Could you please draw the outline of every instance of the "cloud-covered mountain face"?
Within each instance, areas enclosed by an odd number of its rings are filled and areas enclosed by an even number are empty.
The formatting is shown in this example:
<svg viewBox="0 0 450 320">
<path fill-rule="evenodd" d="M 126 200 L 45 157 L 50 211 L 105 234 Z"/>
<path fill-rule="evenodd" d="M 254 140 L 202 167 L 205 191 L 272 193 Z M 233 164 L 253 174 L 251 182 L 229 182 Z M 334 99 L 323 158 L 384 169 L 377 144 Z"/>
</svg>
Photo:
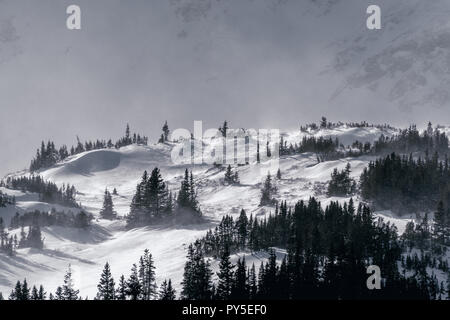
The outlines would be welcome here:
<svg viewBox="0 0 450 320">
<path fill-rule="evenodd" d="M 380 0 L 375 2 L 362 0 L 244 0 L 96 1 L 79 0 L 77 4 L 82 8 L 82 31 L 70 32 L 65 27 L 65 3 L 52 1 L 4 0 L 0 2 L 0 109 L 6 116 L 0 117 L 1 173 L 27 165 L 41 139 L 53 139 L 58 144 L 73 144 L 77 133 L 81 139 L 117 137 L 127 121 L 137 130 L 157 140 L 163 120 L 168 120 L 171 128 L 191 128 L 193 120 L 203 120 L 206 127 L 217 127 L 225 118 L 235 127 L 263 127 L 294 128 L 301 123 L 316 121 L 324 114 L 331 120 L 365 120 L 404 126 L 412 122 L 422 125 L 429 120 L 436 124 L 450 118 L 449 101 L 450 28 L 447 21 L 450 5 L 447 0 Z M 366 10 L 369 4 L 378 4 L 382 11 L 382 30 L 373 31 L 366 28 Z M 23 150 L 18 151 L 14 142 L 17 137 L 21 139 Z"/>
</svg>

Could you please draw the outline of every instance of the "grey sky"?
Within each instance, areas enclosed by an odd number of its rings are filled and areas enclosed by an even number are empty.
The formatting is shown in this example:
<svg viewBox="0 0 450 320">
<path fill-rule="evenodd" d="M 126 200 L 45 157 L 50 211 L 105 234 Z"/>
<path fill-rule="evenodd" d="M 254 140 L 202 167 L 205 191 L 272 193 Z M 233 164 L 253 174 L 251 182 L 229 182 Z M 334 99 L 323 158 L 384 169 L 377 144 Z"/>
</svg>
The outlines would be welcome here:
<svg viewBox="0 0 450 320">
<path fill-rule="evenodd" d="M 392 21 L 388 29 L 376 34 L 365 29 L 367 1 L 317 0 L 97 0 L 0 0 L 0 174 L 25 168 L 42 140 L 52 139 L 58 144 L 73 144 L 77 134 L 82 139 L 119 138 L 127 122 L 136 130 L 149 136 L 152 142 L 157 139 L 164 120 L 168 120 L 171 128 L 192 128 L 193 120 L 203 120 L 206 127 L 216 127 L 226 118 L 233 127 L 274 128 L 297 128 L 299 124 L 318 120 L 322 114 L 333 120 L 366 120 L 376 123 L 388 122 L 399 125 L 430 120 L 438 122 L 449 117 L 445 90 L 439 93 L 442 99 L 424 109 L 426 92 L 411 104 L 409 98 L 417 85 L 433 90 L 433 81 L 411 83 L 409 74 L 396 81 L 394 94 L 384 96 L 379 83 L 398 75 L 385 73 L 374 79 L 355 52 L 369 58 L 372 51 L 383 51 L 391 39 L 388 31 L 409 30 L 410 22 L 405 16 L 396 24 L 396 13 L 406 12 L 399 4 L 386 13 L 386 21 Z M 76 4 L 82 8 L 82 31 L 66 30 L 66 6 Z M 449 5 L 444 1 L 436 1 L 447 18 Z M 401 1 L 414 8 L 425 1 Z M 420 20 L 425 24 L 437 18 L 429 15 Z M 417 24 L 418 12 L 414 12 L 411 22 Z M 378 65 L 390 65 L 384 58 Z"/>
</svg>

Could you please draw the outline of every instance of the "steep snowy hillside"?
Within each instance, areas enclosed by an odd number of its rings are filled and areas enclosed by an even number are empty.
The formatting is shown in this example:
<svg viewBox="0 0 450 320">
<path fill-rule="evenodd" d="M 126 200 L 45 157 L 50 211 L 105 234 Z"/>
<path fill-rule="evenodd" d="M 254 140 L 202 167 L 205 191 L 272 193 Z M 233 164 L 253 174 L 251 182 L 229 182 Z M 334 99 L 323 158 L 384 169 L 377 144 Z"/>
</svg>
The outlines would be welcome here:
<svg viewBox="0 0 450 320">
<path fill-rule="evenodd" d="M 173 144 L 160 144 L 149 146 L 133 145 L 116 150 L 108 149 L 87 152 L 71 157 L 51 168 L 39 173 L 59 185 L 66 183 L 74 184 L 78 190 L 77 201 L 96 217 L 89 230 L 53 226 L 43 228 L 45 250 L 19 249 L 17 256 L 11 257 L 1 254 L 0 265 L 0 291 L 7 292 L 16 280 L 26 277 L 29 283 L 45 283 L 47 288 L 54 290 L 60 283 L 69 262 L 72 266 L 82 295 L 95 296 L 97 280 L 106 261 L 110 262 L 114 277 L 118 278 L 121 274 L 128 275 L 131 267 L 147 247 L 156 261 L 158 283 L 170 277 L 178 288 L 182 277 L 187 245 L 205 234 L 205 231 L 217 224 L 225 214 L 237 215 L 243 207 L 252 216 L 262 217 L 275 210 L 271 207 L 259 207 L 261 187 L 264 178 L 258 164 L 236 167 L 240 180 L 240 185 L 225 186 L 223 182 L 225 169 L 208 165 L 190 166 L 198 183 L 198 198 L 203 213 L 207 220 L 204 224 L 178 227 L 158 226 L 126 230 L 124 220 L 110 221 L 99 219 L 98 214 L 102 206 L 104 190 L 116 188 L 119 193 L 113 199 L 116 211 L 123 217 L 128 213 L 131 200 L 143 171 L 159 167 L 171 190 L 177 192 L 186 166 L 174 165 L 170 157 Z M 279 198 L 291 204 L 298 200 L 315 196 L 325 205 L 334 200 L 345 200 L 345 198 L 328 198 L 325 193 L 326 185 L 334 168 L 344 169 L 348 162 L 352 167 L 352 177 L 358 179 L 363 169 L 372 158 L 367 156 L 318 163 L 315 154 L 306 153 L 300 155 L 281 157 L 280 164 L 282 179 L 276 181 Z M 358 140 L 364 142 L 372 142 L 382 134 L 387 135 L 394 134 L 393 130 L 370 128 L 351 128 L 343 126 L 335 129 L 320 130 L 309 133 L 290 132 L 285 135 L 289 141 L 297 141 L 304 135 L 319 135 L 337 137 L 345 144 Z M 2 191 L 16 196 L 17 205 L 0 208 L 0 215 L 8 222 L 13 213 L 36 209 L 47 211 L 55 206 L 38 202 L 37 196 L 3 188 Z M 391 216 L 390 212 L 378 213 L 399 227 L 400 233 L 404 230 L 407 219 Z M 267 258 L 263 256 L 248 257 L 247 261 L 256 261 Z M 13 234 L 18 234 L 21 230 L 13 230 Z"/>
</svg>

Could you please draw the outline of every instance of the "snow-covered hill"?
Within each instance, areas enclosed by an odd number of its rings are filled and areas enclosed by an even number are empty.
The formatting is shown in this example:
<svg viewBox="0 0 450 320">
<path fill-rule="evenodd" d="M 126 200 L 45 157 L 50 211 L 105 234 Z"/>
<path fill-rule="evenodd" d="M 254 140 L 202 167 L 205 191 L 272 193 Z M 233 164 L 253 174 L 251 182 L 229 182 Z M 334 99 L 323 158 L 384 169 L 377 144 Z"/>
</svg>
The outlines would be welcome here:
<svg viewBox="0 0 450 320">
<path fill-rule="evenodd" d="M 210 165 L 190 166 L 198 183 L 198 198 L 204 215 L 208 222 L 198 225 L 173 227 L 161 226 L 125 230 L 125 222 L 121 220 L 111 222 L 97 218 L 102 205 L 104 190 L 116 188 L 119 193 L 113 199 L 116 211 L 123 218 L 128 212 L 132 196 L 144 170 L 151 170 L 156 166 L 160 168 L 164 179 L 168 181 L 170 190 L 177 191 L 186 166 L 174 165 L 170 157 L 173 144 L 159 144 L 148 146 L 133 145 L 116 150 L 99 150 L 87 152 L 71 157 L 51 168 L 40 172 L 42 176 L 60 185 L 67 183 L 74 184 L 79 192 L 76 200 L 96 217 L 90 230 L 73 229 L 54 226 L 43 228 L 45 250 L 19 249 L 17 256 L 9 257 L 0 253 L 0 291 L 8 293 L 14 282 L 26 277 L 30 284 L 45 284 L 46 288 L 53 291 L 61 282 L 68 263 L 72 265 L 82 295 L 95 296 L 97 282 L 103 266 L 108 261 L 111 265 L 113 274 L 116 279 L 122 274 L 128 276 L 132 264 L 137 262 L 144 249 L 148 248 L 155 258 L 158 283 L 170 277 L 178 288 L 181 280 L 187 245 L 202 236 L 226 214 L 237 215 L 243 207 L 249 214 L 260 217 L 273 212 L 274 208 L 259 206 L 261 184 L 264 178 L 258 164 L 236 167 L 242 184 L 228 187 L 223 184 L 224 170 Z M 333 200 L 348 200 L 344 198 L 328 198 L 323 192 L 334 168 L 343 169 L 348 162 L 352 165 L 352 177 L 358 178 L 363 169 L 372 158 L 367 156 L 318 163 L 315 154 L 304 153 L 300 155 L 281 157 L 280 164 L 282 179 L 276 182 L 279 198 L 291 204 L 298 200 L 315 196 L 325 205 Z M 337 137 L 345 144 L 358 140 L 362 142 L 372 142 L 382 134 L 387 135 L 394 134 L 393 130 L 372 128 L 351 128 L 343 126 L 333 129 L 320 130 L 310 133 L 290 132 L 285 134 L 288 141 L 299 141 L 302 135 L 319 135 Z M 13 213 L 35 209 L 48 210 L 55 206 L 39 202 L 36 195 L 2 189 L 6 193 L 16 196 L 17 205 L 0 209 L 0 215 L 8 222 Z M 395 217 L 388 211 L 379 214 L 398 226 L 401 233 L 408 219 Z M 248 262 L 266 258 L 263 256 L 247 257 Z"/>
</svg>

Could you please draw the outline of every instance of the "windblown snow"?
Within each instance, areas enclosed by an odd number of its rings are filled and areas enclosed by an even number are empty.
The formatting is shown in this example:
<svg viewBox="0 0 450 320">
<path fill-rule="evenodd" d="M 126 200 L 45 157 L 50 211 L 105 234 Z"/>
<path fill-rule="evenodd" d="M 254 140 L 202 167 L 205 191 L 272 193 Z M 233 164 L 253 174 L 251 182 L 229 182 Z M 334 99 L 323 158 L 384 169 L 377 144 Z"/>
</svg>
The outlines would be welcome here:
<svg viewBox="0 0 450 320">
<path fill-rule="evenodd" d="M 159 284 L 166 278 L 171 278 L 178 290 L 182 279 L 187 245 L 204 235 L 207 230 L 215 226 L 225 214 L 237 215 L 243 207 L 250 214 L 259 217 L 273 213 L 273 207 L 259 207 L 261 183 L 265 177 L 257 164 L 236 167 L 242 184 L 228 187 L 223 184 L 224 170 L 210 165 L 190 166 L 198 183 L 198 195 L 202 211 L 208 222 L 200 225 L 184 226 L 156 226 L 126 230 L 124 220 L 108 221 L 97 218 L 102 205 L 105 188 L 118 190 L 118 195 L 113 196 L 115 209 L 122 218 L 126 215 L 137 184 L 144 170 L 150 171 L 155 167 L 160 168 L 164 179 L 169 183 L 169 188 L 176 192 L 179 187 L 186 166 L 173 165 L 170 155 L 174 144 L 158 144 L 149 146 L 132 145 L 118 150 L 109 149 L 87 152 L 71 157 L 55 166 L 39 173 L 44 177 L 60 185 L 69 183 L 75 185 L 78 191 L 77 201 L 96 218 L 88 230 L 53 226 L 43 228 L 44 250 L 20 249 L 13 258 L 0 253 L 0 291 L 7 295 L 16 281 L 26 278 L 29 284 L 44 284 L 46 289 L 53 292 L 62 282 L 64 274 L 69 264 L 73 267 L 77 285 L 82 296 L 95 297 L 98 280 L 105 262 L 110 262 L 113 275 L 117 280 L 123 273 L 127 278 L 131 267 L 143 253 L 144 248 L 148 248 L 154 257 L 157 269 L 157 280 Z M 277 181 L 278 197 L 292 204 L 299 200 L 315 196 L 326 206 L 330 201 L 349 199 L 343 198 L 328 198 L 325 193 L 326 185 L 334 168 L 343 169 L 349 161 L 352 167 L 352 176 L 357 179 L 372 158 L 367 156 L 318 163 L 315 154 L 305 154 L 280 158 L 281 181 Z M 365 128 L 350 128 L 342 126 L 337 128 L 308 133 L 293 132 L 285 134 L 287 141 L 299 141 L 304 134 L 338 137 L 343 144 L 349 144 L 356 140 L 363 142 L 374 142 L 381 134 L 388 135 L 393 133 L 391 129 Z M 70 209 L 39 202 L 38 195 L 3 188 L 2 191 L 15 196 L 18 204 L 0 209 L 0 216 L 8 223 L 13 214 L 37 209 L 45 212 L 54 207 L 61 210 Z M 397 217 L 390 212 L 380 212 L 376 214 L 395 224 L 402 233 L 409 217 Z M 263 254 L 240 253 L 246 255 L 247 262 L 258 266 L 261 259 L 268 258 Z M 30 173 L 23 172 L 15 175 L 25 175 Z M 282 258 L 282 251 L 278 251 L 279 257 Z M 20 233 L 19 229 L 11 233 Z"/>
</svg>

